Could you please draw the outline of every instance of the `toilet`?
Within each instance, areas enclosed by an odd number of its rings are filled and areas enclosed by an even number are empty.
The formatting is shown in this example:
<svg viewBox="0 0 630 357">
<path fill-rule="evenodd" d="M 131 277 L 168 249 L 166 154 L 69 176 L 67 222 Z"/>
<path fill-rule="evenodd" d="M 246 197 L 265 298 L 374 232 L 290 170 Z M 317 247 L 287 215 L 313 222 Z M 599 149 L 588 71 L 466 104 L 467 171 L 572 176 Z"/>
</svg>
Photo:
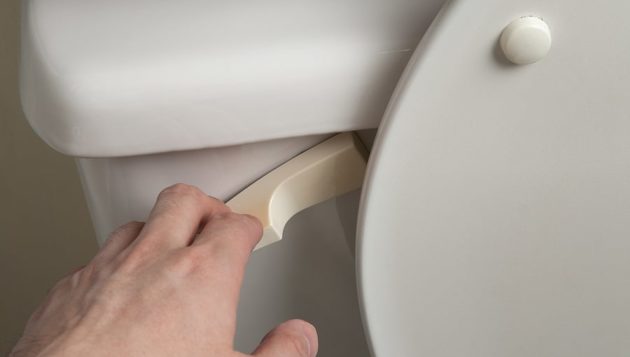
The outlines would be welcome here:
<svg viewBox="0 0 630 357">
<path fill-rule="evenodd" d="M 418 0 L 266 1 L 24 0 L 20 94 L 25 113 L 35 132 L 54 149 L 76 160 L 98 241 L 102 244 L 111 230 L 131 220 L 145 220 L 160 190 L 179 181 L 191 184 L 224 201 L 236 211 L 255 215 L 265 224 L 264 238 L 252 256 L 241 293 L 236 349 L 249 353 L 270 328 L 289 318 L 309 319 L 319 330 L 321 356 L 435 357 L 458 356 L 628 356 L 630 352 L 630 68 L 630 28 L 627 21 L 630 3 L 578 3 L 568 0 L 468 1 Z"/>
</svg>

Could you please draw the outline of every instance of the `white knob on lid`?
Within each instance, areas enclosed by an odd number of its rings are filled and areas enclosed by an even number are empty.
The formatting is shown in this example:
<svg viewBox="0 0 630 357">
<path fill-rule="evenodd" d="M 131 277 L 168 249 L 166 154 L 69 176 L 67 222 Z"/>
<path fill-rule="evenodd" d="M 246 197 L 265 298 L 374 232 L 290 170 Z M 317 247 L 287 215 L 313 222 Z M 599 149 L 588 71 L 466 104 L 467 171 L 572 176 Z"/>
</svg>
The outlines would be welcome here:
<svg viewBox="0 0 630 357">
<path fill-rule="evenodd" d="M 550 28 L 541 18 L 533 16 L 526 16 L 513 21 L 504 29 L 500 39 L 500 45 L 507 59 L 513 63 L 519 65 L 525 65 L 537 62 L 546 57 L 551 47 L 552 40 Z"/>
</svg>

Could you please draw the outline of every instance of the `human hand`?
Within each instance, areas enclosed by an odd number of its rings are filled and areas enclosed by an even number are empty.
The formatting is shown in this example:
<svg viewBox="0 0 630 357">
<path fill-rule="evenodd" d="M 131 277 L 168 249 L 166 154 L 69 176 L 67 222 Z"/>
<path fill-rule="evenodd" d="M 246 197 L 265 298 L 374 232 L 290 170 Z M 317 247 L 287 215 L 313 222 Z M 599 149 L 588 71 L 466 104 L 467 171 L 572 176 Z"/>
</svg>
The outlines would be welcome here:
<svg viewBox="0 0 630 357">
<path fill-rule="evenodd" d="M 236 327 L 236 309 L 245 267 L 251 252 L 261 237 L 261 225 L 254 217 L 233 213 L 225 205 L 191 186 L 177 184 L 161 192 L 146 224 L 133 222 L 118 228 L 88 265 L 64 278 L 52 289 L 45 301 L 31 316 L 23 336 L 12 352 L 11 357 L 44 356 L 127 356 L 246 357 L 232 348 Z M 252 355 L 259 357 L 315 357 L 318 348 L 317 335 L 314 327 L 304 321 L 294 320 L 281 324 L 267 335 Z"/>
</svg>

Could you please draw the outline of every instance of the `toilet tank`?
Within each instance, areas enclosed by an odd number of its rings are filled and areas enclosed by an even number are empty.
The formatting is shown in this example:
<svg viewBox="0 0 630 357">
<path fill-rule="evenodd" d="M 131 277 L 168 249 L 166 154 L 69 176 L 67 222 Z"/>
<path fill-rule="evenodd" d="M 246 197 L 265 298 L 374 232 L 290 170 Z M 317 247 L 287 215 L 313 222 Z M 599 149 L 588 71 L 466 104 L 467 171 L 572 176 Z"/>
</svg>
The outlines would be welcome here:
<svg viewBox="0 0 630 357">
<path fill-rule="evenodd" d="M 115 226 L 130 220 L 143 220 L 160 189 L 176 182 L 194 183 L 213 195 L 226 200 L 265 173 L 333 133 L 376 128 L 401 73 L 419 40 L 445 0 L 292 0 L 180 0 L 24 0 L 23 7 L 21 94 L 24 111 L 32 127 L 48 144 L 65 155 L 76 156 L 93 220 L 101 242 Z"/>
</svg>

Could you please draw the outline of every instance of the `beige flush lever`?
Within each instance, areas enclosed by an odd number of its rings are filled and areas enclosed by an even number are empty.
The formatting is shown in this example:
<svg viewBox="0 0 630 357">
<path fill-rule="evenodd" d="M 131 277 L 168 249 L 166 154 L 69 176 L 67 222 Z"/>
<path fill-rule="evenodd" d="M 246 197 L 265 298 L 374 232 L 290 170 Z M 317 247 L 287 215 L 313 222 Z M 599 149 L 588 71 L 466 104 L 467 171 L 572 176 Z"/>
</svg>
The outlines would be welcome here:
<svg viewBox="0 0 630 357">
<path fill-rule="evenodd" d="M 226 203 L 234 211 L 240 213 L 246 213 L 256 217 L 262 222 L 264 230 L 262 238 L 256 249 L 260 248 L 280 240 L 286 223 L 293 216 L 302 210 L 318 203 L 361 187 L 365 173 L 367 153 L 360 142 L 353 134 L 343 133 L 333 137 L 299 155 L 262 177 Z"/>
</svg>

